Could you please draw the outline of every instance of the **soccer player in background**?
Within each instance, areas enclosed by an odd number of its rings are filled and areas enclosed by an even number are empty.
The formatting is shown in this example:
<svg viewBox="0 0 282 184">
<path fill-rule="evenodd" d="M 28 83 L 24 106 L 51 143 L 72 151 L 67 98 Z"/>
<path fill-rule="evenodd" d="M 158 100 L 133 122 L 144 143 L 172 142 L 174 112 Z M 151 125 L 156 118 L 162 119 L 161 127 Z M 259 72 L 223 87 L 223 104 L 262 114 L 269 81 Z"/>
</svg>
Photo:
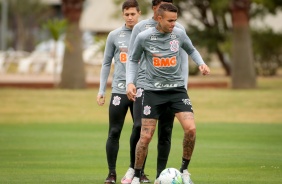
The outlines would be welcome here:
<svg viewBox="0 0 282 184">
<path fill-rule="evenodd" d="M 191 159 L 195 144 L 196 136 L 196 128 L 192 105 L 186 90 L 184 79 L 181 72 L 183 66 L 181 65 L 180 48 L 184 49 L 188 53 L 199 67 L 199 69 L 203 75 L 209 74 L 210 70 L 203 60 L 199 53 L 192 44 L 192 42 L 184 31 L 175 27 L 178 9 L 170 3 L 166 3 L 159 6 L 157 19 L 159 24 L 155 27 L 139 33 L 132 47 L 130 53 L 126 79 L 127 91 L 128 98 L 134 101 L 138 93 L 134 84 L 135 74 L 138 69 L 138 62 L 143 56 L 146 67 L 146 75 L 144 89 L 144 97 L 142 107 L 142 122 L 140 138 L 136 146 L 135 165 L 135 174 L 131 184 L 140 184 L 141 170 L 146 156 L 148 152 L 148 147 L 155 131 L 157 122 L 161 114 L 165 112 L 169 106 L 182 126 L 184 132 L 183 145 L 182 164 L 180 169 L 184 184 L 192 184 L 188 170 L 188 166 Z M 158 183 L 157 179 L 154 183 Z"/>
<path fill-rule="evenodd" d="M 121 181 L 122 184 L 127 184 L 131 182 L 133 178 L 134 174 L 135 152 L 136 145 L 140 137 L 141 126 L 142 106 L 142 101 L 144 92 L 146 69 L 145 63 L 142 56 L 140 63 L 137 75 L 137 80 L 135 81 L 137 89 L 137 93 L 136 98 L 134 104 L 133 112 L 134 116 L 134 124 L 130 140 L 130 164 L 129 168 L 124 176 Z M 159 119 L 158 130 L 158 146 L 157 169 L 156 178 L 158 178 L 160 174 L 166 167 L 171 146 L 171 138 L 173 126 L 174 117 L 174 113 L 167 107 L 167 111 L 160 115 Z M 173 0 L 152 0 L 152 9 L 154 13 L 152 18 L 141 21 L 134 26 L 131 37 L 130 44 L 130 52 L 136 38 L 139 33 L 157 25 L 157 11 L 160 5 L 167 3 L 173 4 Z M 183 79 L 184 77 L 185 88 L 187 88 L 188 78 L 188 56 L 186 52 L 181 49 L 182 73 Z M 175 26 L 185 31 L 184 27 L 177 22 Z M 141 177 L 142 178 L 144 177 L 142 172 Z M 142 182 L 145 180 L 141 180 Z"/>
<path fill-rule="evenodd" d="M 133 27 L 135 26 L 141 13 L 137 0 L 126 0 L 122 6 L 122 15 L 125 21 L 125 25 L 110 32 L 107 38 L 106 45 L 104 53 L 104 58 L 101 70 L 100 79 L 100 86 L 99 91 L 97 97 L 97 102 L 100 106 L 104 105 L 105 101 L 105 94 L 107 83 L 108 78 L 110 71 L 113 57 L 115 66 L 114 69 L 114 73 L 112 83 L 112 93 L 110 101 L 109 110 L 109 127 L 108 136 L 106 144 L 106 152 L 109 172 L 104 184 L 109 184 L 116 183 L 116 165 L 117 157 L 119 149 L 119 141 L 124 122 L 128 110 L 129 108 L 132 116 L 133 110 L 133 102 L 128 99 L 126 95 L 126 88 L 125 84 L 126 80 L 125 76 L 126 63 L 128 56 L 128 50 L 129 42 Z"/>
</svg>

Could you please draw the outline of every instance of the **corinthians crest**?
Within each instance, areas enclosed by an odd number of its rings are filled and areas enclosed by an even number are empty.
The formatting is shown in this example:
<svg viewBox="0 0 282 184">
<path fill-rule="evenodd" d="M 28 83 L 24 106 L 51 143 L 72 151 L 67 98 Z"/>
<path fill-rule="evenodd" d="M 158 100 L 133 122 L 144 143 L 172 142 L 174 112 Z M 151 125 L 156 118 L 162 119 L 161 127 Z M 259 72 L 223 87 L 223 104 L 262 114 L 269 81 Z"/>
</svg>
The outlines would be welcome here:
<svg viewBox="0 0 282 184">
<path fill-rule="evenodd" d="M 177 52 L 179 49 L 179 41 L 177 40 L 174 40 L 170 41 L 170 46 L 171 44 L 170 50 L 174 52 Z"/>
</svg>

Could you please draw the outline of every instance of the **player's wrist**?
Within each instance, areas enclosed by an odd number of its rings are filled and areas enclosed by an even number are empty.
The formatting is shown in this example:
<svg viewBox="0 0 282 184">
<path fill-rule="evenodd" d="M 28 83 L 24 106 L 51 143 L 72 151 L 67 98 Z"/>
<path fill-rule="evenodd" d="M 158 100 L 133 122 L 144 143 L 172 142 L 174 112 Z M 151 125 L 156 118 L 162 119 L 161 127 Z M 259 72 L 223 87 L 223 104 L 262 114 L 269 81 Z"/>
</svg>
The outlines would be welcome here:
<svg viewBox="0 0 282 184">
<path fill-rule="evenodd" d="M 132 82 L 130 82 L 126 84 L 128 85 L 126 86 L 132 85 L 136 85 Z"/>
<path fill-rule="evenodd" d="M 100 91 L 97 95 L 97 98 L 99 96 L 100 97 L 104 97 L 105 95 L 105 93 L 100 93 Z"/>
</svg>

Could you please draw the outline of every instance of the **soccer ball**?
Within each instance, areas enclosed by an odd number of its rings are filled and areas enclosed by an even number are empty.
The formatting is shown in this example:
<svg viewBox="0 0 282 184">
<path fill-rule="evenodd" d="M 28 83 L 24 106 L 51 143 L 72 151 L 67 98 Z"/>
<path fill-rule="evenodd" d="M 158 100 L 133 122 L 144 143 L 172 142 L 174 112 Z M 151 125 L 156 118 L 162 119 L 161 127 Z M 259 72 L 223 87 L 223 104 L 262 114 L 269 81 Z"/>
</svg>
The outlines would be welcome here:
<svg viewBox="0 0 282 184">
<path fill-rule="evenodd" d="M 159 179 L 158 177 L 159 184 L 183 184 L 182 179 L 180 171 L 174 168 L 167 168 L 163 170 L 160 174 Z"/>
</svg>

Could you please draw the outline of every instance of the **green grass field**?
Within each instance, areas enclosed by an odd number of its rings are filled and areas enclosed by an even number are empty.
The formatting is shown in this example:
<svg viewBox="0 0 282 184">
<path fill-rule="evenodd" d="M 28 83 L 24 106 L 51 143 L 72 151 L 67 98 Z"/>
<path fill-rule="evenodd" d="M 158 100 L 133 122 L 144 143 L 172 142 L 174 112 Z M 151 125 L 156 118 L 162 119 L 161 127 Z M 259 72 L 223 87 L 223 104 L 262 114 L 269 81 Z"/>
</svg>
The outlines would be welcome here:
<svg viewBox="0 0 282 184">
<path fill-rule="evenodd" d="M 36 90 L 14 89 L 0 89 L 0 184 L 21 183 L 35 184 L 42 183 L 87 183 L 102 184 L 107 174 L 107 169 L 105 149 L 108 127 L 108 104 L 102 107 L 96 106 L 96 99 L 97 89 L 79 90 Z M 282 182 L 282 81 L 280 77 L 273 79 L 260 79 L 257 90 L 205 89 L 190 89 L 189 95 L 193 103 L 197 125 L 197 142 L 192 161 L 189 167 L 194 182 L 198 184 L 253 184 L 264 183 L 277 184 Z M 118 183 L 129 166 L 129 138 L 132 124 L 128 115 L 120 141 L 120 148 L 117 165 Z M 181 159 L 182 147 L 182 130 L 176 119 L 173 134 L 173 143 L 167 167 L 179 168 Z M 146 168 L 146 172 L 151 180 L 155 178 L 156 158 L 156 136 L 150 145 Z M 109 103 L 110 94 L 107 94 L 107 103 Z"/>
</svg>

